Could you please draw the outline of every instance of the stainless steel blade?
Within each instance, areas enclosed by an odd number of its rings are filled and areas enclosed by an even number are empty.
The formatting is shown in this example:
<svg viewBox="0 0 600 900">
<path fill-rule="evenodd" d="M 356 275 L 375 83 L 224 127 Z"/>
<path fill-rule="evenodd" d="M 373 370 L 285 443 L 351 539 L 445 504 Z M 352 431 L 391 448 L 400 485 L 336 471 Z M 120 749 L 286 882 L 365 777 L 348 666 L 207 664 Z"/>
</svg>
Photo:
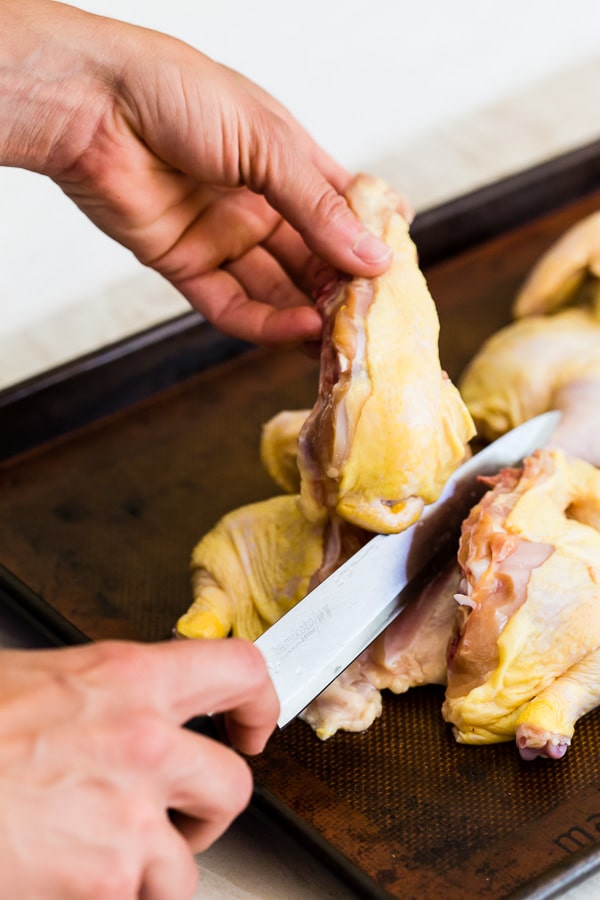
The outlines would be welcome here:
<svg viewBox="0 0 600 900">
<path fill-rule="evenodd" d="M 546 443 L 560 421 L 560 412 L 548 412 L 529 421 L 507 433 L 467 461 L 452 474 L 438 500 L 426 508 L 420 520 L 400 534 L 376 536 L 257 639 L 256 643 L 265 658 L 280 701 L 281 709 L 278 725 L 283 728 L 320 693 L 390 624 L 457 548 L 461 522 L 486 489 L 477 479 L 481 475 L 495 474 L 503 467 L 515 465 Z"/>
</svg>

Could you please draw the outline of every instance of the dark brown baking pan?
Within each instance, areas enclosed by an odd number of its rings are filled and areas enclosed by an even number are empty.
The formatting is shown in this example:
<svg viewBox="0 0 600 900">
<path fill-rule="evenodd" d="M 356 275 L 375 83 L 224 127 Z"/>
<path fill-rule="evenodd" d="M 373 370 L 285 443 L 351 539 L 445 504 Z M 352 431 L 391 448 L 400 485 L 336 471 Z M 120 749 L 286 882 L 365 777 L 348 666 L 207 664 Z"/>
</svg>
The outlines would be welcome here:
<svg viewBox="0 0 600 900">
<path fill-rule="evenodd" d="M 257 350 L 224 338 L 191 314 L 1 393 L 0 399 L 0 599 L 22 613 L 55 642 L 124 638 L 150 641 L 169 637 L 175 621 L 191 602 L 188 567 L 191 548 L 222 514 L 240 505 L 277 493 L 257 457 L 261 425 L 279 410 L 313 405 L 318 377 L 317 363 L 302 354 Z M 430 687 L 385 697 L 383 716 L 363 735 L 339 734 L 323 744 L 298 720 L 276 735 L 255 764 L 255 808 L 267 813 L 334 866 L 364 897 L 551 897 L 600 866 L 600 715 L 592 712 L 579 724 L 574 742 L 564 761 L 523 763 L 511 744 L 475 748 L 456 745 L 440 714 L 441 689 Z M 418 216 L 412 229 L 441 319 L 441 361 L 455 380 L 483 340 L 507 321 L 517 286 L 540 253 L 573 222 L 600 206 L 600 142 Z"/>
</svg>

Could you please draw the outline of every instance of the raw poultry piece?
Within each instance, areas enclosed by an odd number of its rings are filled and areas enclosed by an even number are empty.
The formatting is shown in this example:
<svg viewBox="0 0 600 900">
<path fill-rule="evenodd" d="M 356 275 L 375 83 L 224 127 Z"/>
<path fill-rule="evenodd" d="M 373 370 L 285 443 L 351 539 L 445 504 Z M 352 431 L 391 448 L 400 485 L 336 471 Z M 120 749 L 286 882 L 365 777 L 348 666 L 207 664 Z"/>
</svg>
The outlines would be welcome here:
<svg viewBox="0 0 600 900">
<path fill-rule="evenodd" d="M 365 731 L 382 712 L 381 690 L 388 689 L 395 693 L 401 693 L 416 685 L 446 684 L 446 665 L 448 646 L 456 630 L 457 604 L 455 598 L 461 576 L 457 561 L 453 560 L 426 588 L 423 592 L 361 655 L 353 664 L 313 701 L 300 715 L 324 741 L 339 731 Z M 264 425 L 261 440 L 261 457 L 272 477 L 283 487 L 294 484 L 299 475 L 294 476 L 293 468 L 296 464 L 294 448 L 294 430 L 298 434 L 309 410 L 279 413 Z M 284 463 L 287 468 L 284 479 L 280 474 Z"/>
<path fill-rule="evenodd" d="M 301 433 L 298 448 L 302 508 L 309 519 L 316 521 L 333 514 L 372 532 L 400 532 L 420 517 L 424 505 L 436 499 L 451 472 L 464 458 L 468 441 L 475 434 L 472 422 L 458 392 L 441 367 L 438 350 L 439 324 L 436 309 L 421 271 L 406 220 L 397 212 L 399 198 L 382 180 L 360 175 L 349 188 L 348 201 L 365 226 L 392 246 L 395 255 L 388 271 L 378 278 L 343 281 L 321 297 L 317 303 L 325 321 L 318 398 Z"/>
<path fill-rule="evenodd" d="M 481 434 L 491 439 L 543 411 L 557 407 L 564 415 L 544 453 L 526 462 L 525 475 L 504 472 L 465 525 L 463 563 L 471 567 L 463 603 L 470 604 L 476 593 L 478 615 L 463 607 L 464 638 L 451 665 L 445 714 L 454 722 L 460 740 L 498 740 L 515 734 L 521 755 L 527 759 L 543 756 L 558 758 L 566 751 L 577 718 L 599 704 L 600 663 L 595 634 L 600 538 L 598 466 L 600 462 L 600 295 L 598 281 L 600 254 L 600 214 L 596 214 L 575 225 L 545 253 L 526 280 L 513 307 L 519 319 L 488 340 L 467 369 L 459 385 Z M 524 645 L 523 653 L 510 655 L 520 640 Z M 551 455 L 552 448 L 564 451 L 565 457 Z M 528 643 L 536 628 L 540 633 Z"/>
<path fill-rule="evenodd" d="M 298 436 L 311 410 L 305 410 L 284 410 L 274 416 L 265 423 L 262 430 L 260 444 L 260 457 L 263 465 L 275 483 L 283 490 L 288 493 L 300 493 L 300 476 L 297 459 Z"/>
<path fill-rule="evenodd" d="M 513 308 L 515 318 L 550 312 L 568 303 L 578 299 L 577 295 L 583 293 L 586 302 L 597 303 L 600 298 L 600 212 L 595 212 L 576 223 L 563 234 L 537 261 L 518 293 Z"/>
<path fill-rule="evenodd" d="M 540 259 L 518 293 L 514 306 L 515 315 L 520 318 L 495 334 L 484 344 L 465 371 L 459 385 L 480 434 L 490 440 L 540 413 L 553 408 L 561 410 L 563 417 L 551 444 L 600 465 L 600 213 L 596 213 L 573 225 Z M 567 302 L 572 305 L 565 309 L 558 309 Z"/>
<path fill-rule="evenodd" d="M 221 638 L 231 634 L 253 640 L 308 592 L 311 580 L 323 561 L 326 523 L 311 523 L 300 513 L 297 495 L 285 495 L 242 507 L 226 515 L 202 539 L 194 549 L 191 563 L 193 602 L 189 609 L 176 623 L 176 634 L 191 638 Z"/>
<path fill-rule="evenodd" d="M 175 626 L 176 636 L 192 638 L 223 638 L 230 634 L 254 640 L 343 562 L 363 545 L 368 536 L 361 530 L 343 523 L 309 522 L 299 508 L 299 496 L 290 494 L 247 505 L 228 513 L 200 541 L 193 550 L 191 565 L 193 602 L 186 613 L 180 617 Z"/>
<path fill-rule="evenodd" d="M 423 590 L 364 652 L 361 657 L 362 671 L 369 682 L 382 690 L 388 689 L 397 694 L 402 693 L 413 687 L 430 684 L 446 685 L 448 650 L 457 630 L 458 620 L 457 595 L 460 589 L 461 573 L 457 562 L 454 558 Z"/>
<path fill-rule="evenodd" d="M 564 417 L 553 440 L 567 451 L 600 463 L 600 442 L 593 439 L 590 429 L 590 410 L 600 410 L 600 321 L 591 309 L 568 309 L 551 316 L 532 316 L 510 324 L 487 340 L 467 368 L 460 382 L 461 393 L 470 410 L 480 435 L 491 440 L 538 414 L 551 409 L 560 409 Z"/>
<path fill-rule="evenodd" d="M 561 451 L 540 450 L 526 460 L 523 469 L 506 469 L 489 481 L 492 486 L 464 523 L 458 558 L 466 580 L 460 608 L 463 618 L 458 639 L 450 657 L 443 716 L 452 723 L 458 742 L 480 744 L 516 738 L 521 755 L 529 759 L 537 755 L 560 758 L 570 744 L 577 719 L 600 703 L 600 470 L 584 461 L 567 458 Z"/>
<path fill-rule="evenodd" d="M 332 737 L 337 731 L 365 732 L 382 713 L 382 696 L 380 691 L 371 683 L 362 670 L 360 658 L 356 660 L 301 712 L 300 718 L 312 727 L 318 738 L 326 740 Z"/>
<path fill-rule="evenodd" d="M 428 684 L 446 684 L 447 659 L 449 646 L 457 630 L 457 604 L 455 599 L 461 576 L 458 565 L 454 559 L 369 647 L 324 691 L 302 712 L 301 717 L 312 726 L 319 738 L 326 740 L 339 730 L 354 731 L 365 731 L 382 712 L 381 690 L 388 689 L 399 695 L 412 687 Z"/>
</svg>

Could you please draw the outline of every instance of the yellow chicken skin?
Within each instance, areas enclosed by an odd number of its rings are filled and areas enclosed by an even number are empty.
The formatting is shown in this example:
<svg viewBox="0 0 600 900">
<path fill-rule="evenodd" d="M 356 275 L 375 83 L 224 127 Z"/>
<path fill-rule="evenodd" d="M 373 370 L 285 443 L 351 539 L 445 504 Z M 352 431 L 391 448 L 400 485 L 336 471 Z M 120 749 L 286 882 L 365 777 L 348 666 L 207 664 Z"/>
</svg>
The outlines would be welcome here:
<svg viewBox="0 0 600 900">
<path fill-rule="evenodd" d="M 600 470 L 584 461 L 567 458 L 561 451 L 540 450 L 525 460 L 523 469 L 507 469 L 489 480 L 492 486 L 464 523 L 458 558 L 465 578 L 465 593 L 458 597 L 463 618 L 456 643 L 450 655 L 446 696 L 443 708 L 444 718 L 452 724 L 459 743 L 484 744 L 516 738 L 520 753 L 527 760 L 537 755 L 560 758 L 570 743 L 577 718 L 600 703 Z"/>
<path fill-rule="evenodd" d="M 303 516 L 299 508 L 297 495 L 285 495 L 242 507 L 224 516 L 211 531 L 206 534 L 194 549 L 191 564 L 194 601 L 189 609 L 176 623 L 176 635 L 190 638 L 221 638 L 231 634 L 253 640 L 308 593 L 311 579 L 320 568 L 323 561 L 326 524 L 310 522 Z"/>
<path fill-rule="evenodd" d="M 561 423 L 548 446 L 558 447 L 573 455 L 586 459 L 596 465 L 600 464 L 600 300 L 600 211 L 576 223 L 542 255 L 519 290 L 513 308 L 517 321 L 500 330 L 485 343 L 466 369 L 459 384 L 462 395 L 474 419 L 479 434 L 490 440 L 546 410 L 559 409 L 563 414 Z"/>
<path fill-rule="evenodd" d="M 273 480 L 281 489 L 288 493 L 300 493 L 300 475 L 297 463 L 297 448 L 299 434 L 311 410 L 305 410 L 285 410 L 275 415 L 264 424 L 261 435 L 260 446 L 260 456 L 262 464 Z"/>
<path fill-rule="evenodd" d="M 460 390 L 481 435 L 491 440 L 538 414 L 551 409 L 560 409 L 564 415 L 561 431 L 561 446 L 587 458 L 585 428 L 592 409 L 600 407 L 600 320 L 591 309 L 566 309 L 552 316 L 533 316 L 510 324 L 488 339 L 466 369 L 460 383 Z"/>
<path fill-rule="evenodd" d="M 402 531 L 420 517 L 424 505 L 436 500 L 450 474 L 465 457 L 467 443 L 474 434 L 474 425 L 456 388 L 441 368 L 438 349 L 439 323 L 436 308 L 418 264 L 416 248 L 409 235 L 408 222 L 397 212 L 398 196 L 381 180 L 360 175 L 349 188 L 348 201 L 368 229 L 386 241 L 395 252 L 390 269 L 377 279 L 357 279 L 339 285 L 318 301 L 325 322 L 319 396 L 302 430 L 298 447 L 302 508 L 309 519 L 316 521 L 333 514 L 372 532 L 386 533 Z"/>
<path fill-rule="evenodd" d="M 600 212 L 595 212 L 574 224 L 541 256 L 518 292 L 513 308 L 514 318 L 550 312 L 577 299 L 577 295 L 583 288 L 587 294 L 586 300 L 598 303 L 600 298 Z"/>
</svg>

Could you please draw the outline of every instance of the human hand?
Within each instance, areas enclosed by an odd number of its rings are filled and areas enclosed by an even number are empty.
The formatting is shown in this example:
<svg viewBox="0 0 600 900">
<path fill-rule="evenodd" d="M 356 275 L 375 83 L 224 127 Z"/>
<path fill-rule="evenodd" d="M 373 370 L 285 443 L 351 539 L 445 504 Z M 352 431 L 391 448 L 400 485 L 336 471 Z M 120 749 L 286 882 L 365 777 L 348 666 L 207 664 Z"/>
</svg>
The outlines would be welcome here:
<svg viewBox="0 0 600 900">
<path fill-rule="evenodd" d="M 231 744 L 245 754 L 260 752 L 274 727 L 279 708 L 276 696 L 260 653 L 252 644 L 231 638 L 225 641 L 174 641 L 153 645 L 111 642 L 49 651 L 3 651 L 0 655 L 0 880 L 5 895 L 50 900 L 95 900 L 100 897 L 122 900 L 186 898 L 192 895 L 198 874 L 192 853 L 205 849 L 223 832 L 249 801 L 252 785 L 250 770 L 243 758 L 224 745 L 179 726 L 194 716 L 205 712 L 222 713 Z"/>
<path fill-rule="evenodd" d="M 308 298 L 339 271 L 369 277 L 383 272 L 390 263 L 390 250 L 359 223 L 341 195 L 352 176 L 332 160 L 279 103 L 247 79 L 173 38 L 44 0 L 0 0 L 11 15 L 3 17 L 13 90 L 3 128 L 0 102 L 0 161 L 35 169 L 52 177 L 94 223 L 171 281 L 203 315 L 224 332 L 264 345 L 288 345 L 320 338 L 321 319 Z"/>
</svg>

